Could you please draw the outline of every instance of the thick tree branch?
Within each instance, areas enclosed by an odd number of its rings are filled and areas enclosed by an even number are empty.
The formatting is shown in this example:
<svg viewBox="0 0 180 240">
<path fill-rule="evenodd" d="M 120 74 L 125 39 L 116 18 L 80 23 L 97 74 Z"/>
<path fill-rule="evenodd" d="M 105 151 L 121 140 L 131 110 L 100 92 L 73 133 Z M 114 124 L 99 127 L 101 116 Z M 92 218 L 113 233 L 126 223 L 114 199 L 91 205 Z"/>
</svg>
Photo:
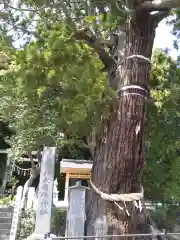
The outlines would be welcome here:
<svg viewBox="0 0 180 240">
<path fill-rule="evenodd" d="M 146 9 L 151 11 L 155 11 L 157 10 L 159 11 L 166 10 L 170 9 L 169 10 L 173 8 L 180 8 L 180 0 L 154 0 L 152 1 L 146 1 L 140 5 L 140 9 Z"/>
<path fill-rule="evenodd" d="M 169 15 L 169 11 L 161 11 L 157 12 L 157 13 L 152 15 L 152 18 L 156 23 L 157 24 L 162 20 L 168 16 Z"/>
<path fill-rule="evenodd" d="M 117 64 L 115 59 L 105 50 L 104 45 L 89 29 L 83 29 L 81 30 L 77 30 L 74 35 L 77 40 L 82 40 L 86 43 L 92 48 L 93 48 L 98 55 L 100 59 L 104 64 L 107 70 L 110 70 L 112 66 Z"/>
</svg>

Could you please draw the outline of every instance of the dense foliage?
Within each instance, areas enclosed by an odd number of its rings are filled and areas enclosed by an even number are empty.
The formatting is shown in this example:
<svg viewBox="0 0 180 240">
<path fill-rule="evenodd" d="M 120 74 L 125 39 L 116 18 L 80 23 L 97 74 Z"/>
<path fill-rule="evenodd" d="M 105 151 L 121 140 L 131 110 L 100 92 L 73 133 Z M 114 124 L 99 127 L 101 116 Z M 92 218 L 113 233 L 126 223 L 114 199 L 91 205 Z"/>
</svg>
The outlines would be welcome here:
<svg viewBox="0 0 180 240">
<path fill-rule="evenodd" d="M 22 216 L 19 230 L 17 235 L 17 239 L 20 240 L 25 239 L 33 233 L 35 229 L 35 211 L 32 209 L 28 210 L 28 208 L 25 213 Z"/>
<path fill-rule="evenodd" d="M 17 240 L 21 240 L 25 239 L 33 233 L 35 229 L 35 211 L 32 209 L 28 210 L 27 208 L 26 212 L 23 213 L 21 220 L 20 228 L 18 233 Z M 66 211 L 65 211 L 61 209 L 57 209 L 53 208 L 52 211 L 52 232 L 56 234 L 58 236 L 63 236 L 65 235 L 66 217 Z"/>
<path fill-rule="evenodd" d="M 151 73 L 151 81 L 153 88 L 151 91 L 152 95 L 156 100 L 155 104 L 149 106 L 148 117 L 148 122 L 147 133 L 149 141 L 149 147 L 147 157 L 148 158 L 147 165 L 147 174 L 144 176 L 147 188 L 146 195 L 151 199 L 163 202 L 170 201 L 179 201 L 180 192 L 179 185 L 180 181 L 179 168 L 179 131 L 177 131 L 180 123 L 179 114 L 179 98 L 180 72 L 178 67 L 174 61 L 161 52 L 157 51 L 154 57 L 153 67 Z"/>
<path fill-rule="evenodd" d="M 109 109 L 116 94 L 108 87 L 107 76 L 102 70 L 103 66 L 96 54 L 89 45 L 75 39 L 74 34 L 78 28 L 90 26 L 93 31 L 101 37 L 107 38 L 108 34 L 119 24 L 124 21 L 128 14 L 120 5 L 117 9 L 116 1 L 107 1 L 111 6 L 111 12 L 103 12 L 99 1 L 99 12 L 90 16 L 86 13 L 91 9 L 85 7 L 86 1 L 81 6 L 75 4 L 72 12 L 64 12 L 63 3 L 59 3 L 59 9 L 53 1 L 46 3 L 47 9 L 43 7 L 44 1 L 20 1 L 20 9 L 23 7 L 21 3 L 28 5 L 27 15 L 20 15 L 24 10 L 19 10 L 7 21 L 16 31 L 13 37 L 16 41 L 22 33 L 24 38 L 22 49 L 14 49 L 6 39 L 2 40 L 0 49 L 3 54 L 3 69 L 0 73 L 0 88 L 1 104 L 0 109 L 4 118 L 9 120 L 11 126 L 17 134 L 11 138 L 12 154 L 18 156 L 23 152 L 37 148 L 42 144 L 58 146 L 62 149 L 68 147 L 74 156 L 80 156 L 74 146 L 90 148 L 94 145 L 94 136 L 98 131 L 102 120 L 109 117 Z M 147 165 L 145 169 L 144 181 L 146 198 L 167 203 L 180 200 L 180 169 L 179 152 L 180 146 L 178 126 L 180 114 L 179 110 L 180 76 L 179 63 L 174 61 L 162 51 L 158 50 L 154 52 L 150 81 L 151 94 L 156 102 L 148 104 L 148 123 L 146 128 L 147 146 Z M 174 32 L 178 37 L 179 31 L 179 19 L 177 10 L 177 18 L 173 20 Z M 13 12 L 11 7 L 6 6 L 6 11 Z M 93 6 L 97 5 L 97 1 L 91 1 Z"/>
<path fill-rule="evenodd" d="M 6 118 L 10 119 L 11 124 L 17 133 L 11 140 L 13 154 L 34 148 L 41 144 L 55 144 L 59 146 L 71 145 L 75 143 L 84 144 L 83 137 L 88 138 L 93 130 L 97 129 L 101 118 L 108 117 L 108 105 L 113 99 L 113 94 L 107 86 L 106 76 L 101 71 L 101 65 L 97 58 L 85 44 L 77 43 L 73 40 L 70 42 L 66 43 L 69 36 L 63 33 L 63 24 L 50 32 L 54 40 L 49 37 L 49 41 L 42 51 L 39 42 L 32 42 L 22 50 L 12 50 L 14 61 L 7 71 L 1 71 L 2 100 L 1 110 Z M 179 158 L 178 154 L 179 142 L 179 134 L 177 130 L 179 122 L 178 103 L 179 105 L 179 70 L 174 62 L 161 51 L 155 51 L 154 56 L 153 65 L 150 84 L 152 89 L 152 96 L 156 99 L 155 103 L 149 105 L 149 111 L 147 133 L 149 141 L 147 168 L 147 173 L 145 179 L 147 190 L 146 195 L 153 200 L 170 201 L 172 196 L 178 201 L 180 195 L 178 186 L 179 182 Z M 59 51 L 54 47 L 55 43 L 58 44 Z M 52 41 L 53 46 L 50 45 Z"/>
<path fill-rule="evenodd" d="M 68 136 L 72 137 L 68 141 L 73 143 L 73 139 L 80 140 L 85 136 L 89 135 L 95 122 L 98 122 L 102 113 L 106 109 L 111 98 L 110 94 L 105 93 L 109 91 L 105 79 L 105 75 L 100 72 L 101 63 L 91 54 L 91 50 L 84 44 L 78 44 L 73 41 L 68 41 L 69 35 L 63 30 L 63 26 L 55 26 L 50 35 L 46 45 L 36 42 L 30 43 L 25 49 L 14 51 L 13 56 L 14 60 L 8 71 L 2 73 L 1 81 L 3 85 L 1 94 L 6 95 L 6 99 L 1 106 L 2 112 L 4 109 L 5 117 L 10 118 L 12 126 L 16 129 L 17 135 L 13 138 L 12 146 L 18 150 L 26 149 L 42 143 L 50 145 L 53 144 L 65 144 Z M 65 137 L 62 141 L 62 136 L 61 132 L 65 134 Z"/>
</svg>

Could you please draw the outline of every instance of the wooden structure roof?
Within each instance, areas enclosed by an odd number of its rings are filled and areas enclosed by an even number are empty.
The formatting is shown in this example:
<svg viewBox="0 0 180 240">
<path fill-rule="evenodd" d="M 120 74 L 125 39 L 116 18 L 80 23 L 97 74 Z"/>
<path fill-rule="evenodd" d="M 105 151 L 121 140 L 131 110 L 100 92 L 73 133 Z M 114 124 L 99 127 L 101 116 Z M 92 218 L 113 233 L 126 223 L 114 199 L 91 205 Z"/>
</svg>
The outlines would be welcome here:
<svg viewBox="0 0 180 240">
<path fill-rule="evenodd" d="M 66 159 L 62 159 L 60 166 L 60 171 L 61 173 L 65 173 L 69 175 L 69 178 L 74 178 L 89 179 L 92 167 L 92 161 L 82 160 Z"/>
</svg>

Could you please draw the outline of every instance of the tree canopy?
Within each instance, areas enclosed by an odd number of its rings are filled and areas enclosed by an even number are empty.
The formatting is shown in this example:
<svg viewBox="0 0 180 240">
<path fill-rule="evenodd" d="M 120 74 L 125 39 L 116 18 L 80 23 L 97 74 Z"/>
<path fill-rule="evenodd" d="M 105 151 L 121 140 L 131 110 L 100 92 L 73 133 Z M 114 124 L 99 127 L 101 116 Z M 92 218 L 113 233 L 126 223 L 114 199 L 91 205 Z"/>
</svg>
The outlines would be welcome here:
<svg viewBox="0 0 180 240">
<path fill-rule="evenodd" d="M 93 131 L 98 131 L 98 125 L 102 118 L 108 117 L 108 108 L 111 102 L 114 98 L 114 94 L 108 86 L 105 74 L 101 70 L 102 66 L 98 59 L 91 51 L 88 46 L 82 43 L 77 43 L 73 40 L 69 41 L 69 35 L 63 32 L 63 24 L 51 31 L 52 39 L 49 36 L 49 42 L 44 45 L 34 41 L 21 50 L 11 49 L 13 61 L 8 70 L 1 71 L 1 94 L 2 98 L 1 111 L 10 122 L 16 133 L 11 140 L 12 152 L 18 156 L 24 152 L 36 148 L 42 144 L 62 146 L 77 144 L 84 147 L 83 137 L 89 138 Z M 153 104 L 149 104 L 149 110 L 147 130 L 149 148 L 147 155 L 148 159 L 147 164 L 147 175 L 145 175 L 145 181 L 148 188 L 147 195 L 150 199 L 171 201 L 172 196 L 178 200 L 180 195 L 178 185 L 180 180 L 179 175 L 179 133 L 177 129 L 179 122 L 179 114 L 178 110 L 179 98 L 179 82 L 180 80 L 179 69 L 175 62 L 161 51 L 157 49 L 154 53 L 150 84 L 152 89 L 151 91 L 155 101 Z"/>
<path fill-rule="evenodd" d="M 0 109 L 4 119 L 8 120 L 16 133 L 10 140 L 12 154 L 18 158 L 25 151 L 30 151 L 42 145 L 55 145 L 61 147 L 67 146 L 71 149 L 75 144 L 81 147 L 92 149 L 96 147 L 94 139 L 100 129 L 100 124 L 109 117 L 111 106 L 116 97 L 116 93 L 109 86 L 107 79 L 108 75 L 104 70 L 109 62 L 113 63 L 115 57 L 111 58 L 109 53 L 113 51 L 112 47 L 104 48 L 106 43 L 110 44 L 108 37 L 116 30 L 119 25 L 123 26 L 131 11 L 118 1 L 103 1 L 90 1 L 91 5 L 87 7 L 87 1 L 72 3 L 59 1 L 55 2 L 51 1 L 20 1 L 19 6 L 15 7 L 9 2 L 4 5 L 4 13 L 2 17 L 15 31 L 11 42 L 7 35 L 8 29 L 2 23 L 3 37 L 0 46 L 2 57 L 2 62 L 0 74 L 0 90 L 1 102 Z M 154 102 L 148 104 L 148 119 L 146 129 L 147 164 L 145 168 L 144 182 L 146 198 L 154 201 L 169 202 L 178 202 L 180 198 L 180 166 L 179 155 L 180 143 L 179 139 L 180 135 L 178 130 L 180 118 L 179 106 L 180 102 L 180 78 L 179 61 L 174 61 L 161 50 L 154 50 L 153 61 L 150 77 L 150 89 Z M 176 17 L 170 22 L 174 27 L 174 32 L 178 40 L 180 13 L 178 9 L 171 14 Z M 21 48 L 16 48 L 12 46 L 17 40 L 22 35 L 24 39 Z M 165 14 L 169 14 L 167 0 L 164 5 L 159 3 L 159 8 L 166 8 Z M 157 5 L 150 6 L 156 10 Z M 174 44 L 178 48 L 178 41 Z"/>
</svg>

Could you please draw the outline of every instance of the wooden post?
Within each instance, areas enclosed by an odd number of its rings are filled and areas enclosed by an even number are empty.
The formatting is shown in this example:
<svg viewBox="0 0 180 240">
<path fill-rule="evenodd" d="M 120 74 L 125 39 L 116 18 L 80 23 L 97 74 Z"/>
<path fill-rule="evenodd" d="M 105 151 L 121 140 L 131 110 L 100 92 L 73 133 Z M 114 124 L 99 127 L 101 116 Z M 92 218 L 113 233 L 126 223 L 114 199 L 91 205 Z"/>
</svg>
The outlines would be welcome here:
<svg viewBox="0 0 180 240">
<path fill-rule="evenodd" d="M 54 147 L 45 147 L 43 151 L 42 157 L 41 168 L 40 179 L 38 197 L 38 203 L 36 213 L 36 219 L 35 232 L 27 239 L 39 240 L 44 239 L 44 235 L 50 233 L 51 231 L 51 222 L 53 195 L 54 176 L 56 153 L 56 148 Z"/>
<path fill-rule="evenodd" d="M 65 192 L 64 201 L 66 202 L 67 201 L 68 203 L 68 198 L 69 184 L 69 174 L 67 171 L 66 175 L 65 184 Z"/>
<path fill-rule="evenodd" d="M 57 184 L 57 178 L 54 182 L 53 193 L 53 203 L 55 206 L 58 202 L 58 196 L 59 190 L 58 192 L 57 186 L 58 182 Z"/>
</svg>

